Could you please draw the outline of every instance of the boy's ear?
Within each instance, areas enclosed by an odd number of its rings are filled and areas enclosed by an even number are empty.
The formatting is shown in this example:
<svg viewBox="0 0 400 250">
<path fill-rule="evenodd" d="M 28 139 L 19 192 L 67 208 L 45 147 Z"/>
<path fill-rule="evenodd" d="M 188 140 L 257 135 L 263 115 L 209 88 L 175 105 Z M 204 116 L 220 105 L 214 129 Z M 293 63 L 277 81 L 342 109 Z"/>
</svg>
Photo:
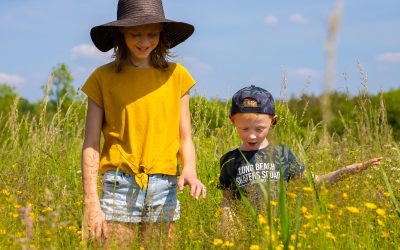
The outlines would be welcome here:
<svg viewBox="0 0 400 250">
<path fill-rule="evenodd" d="M 272 125 L 275 125 L 278 121 L 279 120 L 277 115 L 274 115 L 272 119 Z"/>
</svg>

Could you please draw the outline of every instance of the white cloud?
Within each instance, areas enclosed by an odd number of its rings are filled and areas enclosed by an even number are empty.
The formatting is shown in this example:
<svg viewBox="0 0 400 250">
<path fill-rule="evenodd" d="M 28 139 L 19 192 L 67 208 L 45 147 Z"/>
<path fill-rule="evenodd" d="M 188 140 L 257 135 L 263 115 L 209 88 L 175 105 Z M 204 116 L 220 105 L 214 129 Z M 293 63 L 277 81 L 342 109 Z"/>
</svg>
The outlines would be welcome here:
<svg viewBox="0 0 400 250">
<path fill-rule="evenodd" d="M 204 75 L 208 74 L 212 72 L 212 67 L 208 64 L 205 63 L 201 61 L 197 57 L 183 56 L 182 59 L 183 63 L 187 64 L 188 67 L 192 68 L 192 70 Z"/>
<path fill-rule="evenodd" d="M 111 51 L 105 53 L 98 50 L 94 45 L 88 44 L 81 44 L 76 46 L 71 49 L 71 55 L 72 59 L 84 59 L 101 60 L 105 60 L 109 61 L 112 55 L 112 50 L 109 50 Z"/>
<path fill-rule="evenodd" d="M 79 77 L 80 76 L 88 74 L 88 72 L 89 72 L 94 70 L 91 68 L 90 69 L 85 67 L 76 67 L 78 68 L 74 68 L 72 71 L 72 75 L 76 77 L 77 76 Z"/>
<path fill-rule="evenodd" d="M 295 77 L 303 78 L 307 79 L 314 80 L 320 77 L 321 75 L 322 74 L 318 71 L 313 69 L 305 68 L 294 68 L 296 69 L 292 69 L 288 70 L 288 74 Z"/>
<path fill-rule="evenodd" d="M 375 60 L 379 62 L 392 62 L 396 63 L 400 62 L 400 52 L 388 52 L 380 54 L 376 56 L 375 55 Z"/>
<path fill-rule="evenodd" d="M 264 19 L 264 24 L 267 25 L 273 25 L 277 24 L 278 20 L 276 16 L 268 15 L 270 16 L 266 16 Z"/>
<path fill-rule="evenodd" d="M 299 13 L 293 13 L 290 17 L 290 19 L 291 21 L 296 23 L 303 24 L 308 23 L 308 19 Z"/>
<path fill-rule="evenodd" d="M 26 81 L 23 78 L 17 75 L 13 75 L 4 73 L 0 73 L 0 83 L 6 83 L 12 85 L 19 85 L 24 83 Z"/>
</svg>

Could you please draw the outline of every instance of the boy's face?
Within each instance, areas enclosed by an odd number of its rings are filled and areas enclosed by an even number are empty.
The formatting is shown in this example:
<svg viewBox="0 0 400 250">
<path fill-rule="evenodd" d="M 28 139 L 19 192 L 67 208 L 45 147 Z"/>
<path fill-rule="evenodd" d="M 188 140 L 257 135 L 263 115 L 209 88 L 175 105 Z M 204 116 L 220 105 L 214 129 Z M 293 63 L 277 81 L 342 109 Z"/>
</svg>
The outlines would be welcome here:
<svg viewBox="0 0 400 250">
<path fill-rule="evenodd" d="M 241 149 L 246 151 L 257 150 L 268 146 L 268 141 L 266 138 L 273 121 L 278 117 L 274 116 L 265 114 L 245 113 L 237 113 L 230 118 L 236 128 L 241 139 L 242 143 Z"/>
</svg>

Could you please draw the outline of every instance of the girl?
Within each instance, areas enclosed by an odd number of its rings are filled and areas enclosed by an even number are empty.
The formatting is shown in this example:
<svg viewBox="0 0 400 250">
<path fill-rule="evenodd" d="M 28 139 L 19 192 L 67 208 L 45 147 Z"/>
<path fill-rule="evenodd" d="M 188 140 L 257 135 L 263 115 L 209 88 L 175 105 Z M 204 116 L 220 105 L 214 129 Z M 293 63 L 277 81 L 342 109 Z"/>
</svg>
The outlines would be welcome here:
<svg viewBox="0 0 400 250">
<path fill-rule="evenodd" d="M 190 195 L 197 199 L 200 195 L 206 198 L 206 187 L 197 179 L 195 164 L 195 151 L 192 139 L 189 108 L 189 91 L 195 83 L 189 72 L 180 64 L 167 62 L 168 50 L 187 39 L 194 32 L 194 27 L 189 24 L 165 19 L 161 0 L 118 0 L 117 20 L 92 28 L 91 33 L 92 41 L 98 49 L 104 52 L 114 48 L 114 61 L 98 68 L 92 73 L 82 88 L 88 97 L 88 105 L 86 121 L 86 130 L 82 153 L 82 164 L 84 199 L 84 229 L 86 234 L 99 240 L 104 239 L 106 246 L 111 246 L 111 241 L 129 248 L 137 224 L 143 244 L 149 241 L 149 235 L 157 237 L 154 225 L 159 229 L 162 224 L 164 234 L 171 238 L 174 230 L 173 222 L 179 218 L 180 207 L 177 198 L 177 189 L 183 190 L 184 185 L 190 185 Z M 98 197 L 98 169 L 102 175 L 102 198 Z M 102 131 L 104 138 L 103 148 L 100 155 L 100 135 Z M 178 159 L 179 157 L 182 167 L 182 172 L 178 180 Z"/>
</svg>

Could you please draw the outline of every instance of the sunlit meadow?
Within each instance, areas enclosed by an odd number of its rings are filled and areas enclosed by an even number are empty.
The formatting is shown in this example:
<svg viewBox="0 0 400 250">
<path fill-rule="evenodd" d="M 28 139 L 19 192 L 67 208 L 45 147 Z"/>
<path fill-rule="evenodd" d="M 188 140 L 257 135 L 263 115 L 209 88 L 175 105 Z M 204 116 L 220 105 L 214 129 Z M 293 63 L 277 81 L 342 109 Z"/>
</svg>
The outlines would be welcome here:
<svg viewBox="0 0 400 250">
<path fill-rule="evenodd" d="M 176 249 L 387 249 L 399 249 L 400 227 L 400 211 L 398 207 L 400 178 L 400 149 L 398 143 L 392 139 L 391 130 L 386 123 L 384 102 L 375 108 L 366 96 L 360 95 L 359 106 L 355 108 L 358 115 L 354 121 L 343 120 L 346 130 L 343 135 L 325 134 L 322 125 L 310 121 L 307 130 L 297 125 L 302 118 L 289 110 L 284 100 L 277 101 L 277 109 L 280 119 L 269 135 L 269 139 L 275 143 L 284 143 L 290 146 L 299 158 L 306 164 L 308 172 L 319 174 L 335 170 L 340 167 L 374 157 L 383 156 L 384 160 L 379 167 L 374 167 L 331 186 L 316 188 L 307 179 L 290 182 L 278 201 L 269 200 L 270 214 L 252 214 L 252 210 L 244 205 L 237 208 L 238 222 L 230 228 L 222 228 L 220 218 L 220 204 L 222 193 L 217 187 L 219 174 L 219 159 L 222 154 L 241 144 L 228 117 L 229 105 L 197 96 L 191 99 L 191 111 L 194 141 L 196 146 L 198 175 L 207 186 L 208 195 L 206 200 L 195 200 L 189 197 L 187 189 L 179 194 L 181 205 L 181 219 L 177 222 Z M 95 247 L 82 241 L 82 188 L 80 159 L 84 128 L 86 102 L 78 101 L 72 104 L 67 111 L 58 111 L 49 118 L 44 97 L 39 118 L 18 114 L 16 100 L 11 112 L 1 116 L 2 129 L 0 133 L 0 249 L 91 249 Z"/>
<path fill-rule="evenodd" d="M 267 200 L 267 213 L 258 215 L 244 202 L 235 209 L 237 218 L 230 228 L 222 228 L 220 206 L 222 191 L 218 189 L 219 159 L 224 153 L 239 146 L 241 142 L 228 118 L 229 104 L 197 96 L 191 99 L 191 108 L 193 136 L 196 147 L 198 176 L 207 185 L 207 200 L 193 200 L 186 189 L 178 195 L 181 205 L 181 218 L 177 223 L 175 249 L 395 249 L 400 249 L 400 143 L 394 140 L 386 119 L 385 104 L 382 100 L 379 106 L 374 106 L 365 93 L 360 91 L 358 106 L 354 108 L 355 118 L 351 120 L 341 119 L 345 130 L 343 134 L 327 133 L 326 124 L 307 120 L 308 128 L 298 126 L 308 108 L 295 114 L 288 107 L 285 98 L 277 98 L 277 113 L 281 119 L 268 135 L 271 142 L 287 144 L 306 166 L 308 175 L 301 180 L 289 182 L 286 188 L 282 187 L 278 200 Z M 81 149 L 83 141 L 86 101 L 76 101 L 66 110 L 60 108 L 55 114 L 47 111 L 47 95 L 44 96 L 39 116 L 22 115 L 18 113 L 18 97 L 9 113 L 0 113 L 0 199 L 0 249 L 96 249 L 95 245 L 82 241 L 82 220 L 83 202 L 81 174 Z M 310 173 L 320 174 L 329 172 L 350 164 L 379 156 L 383 157 L 381 164 L 331 186 L 314 187 Z M 334 40 L 340 18 L 332 18 L 328 40 L 328 69 L 334 65 Z M 327 122 L 331 114 L 329 96 L 324 95 L 321 99 L 321 105 Z M 132 249 L 137 249 L 140 244 L 133 244 Z M 287 85 L 283 80 L 283 89 Z"/>
</svg>

